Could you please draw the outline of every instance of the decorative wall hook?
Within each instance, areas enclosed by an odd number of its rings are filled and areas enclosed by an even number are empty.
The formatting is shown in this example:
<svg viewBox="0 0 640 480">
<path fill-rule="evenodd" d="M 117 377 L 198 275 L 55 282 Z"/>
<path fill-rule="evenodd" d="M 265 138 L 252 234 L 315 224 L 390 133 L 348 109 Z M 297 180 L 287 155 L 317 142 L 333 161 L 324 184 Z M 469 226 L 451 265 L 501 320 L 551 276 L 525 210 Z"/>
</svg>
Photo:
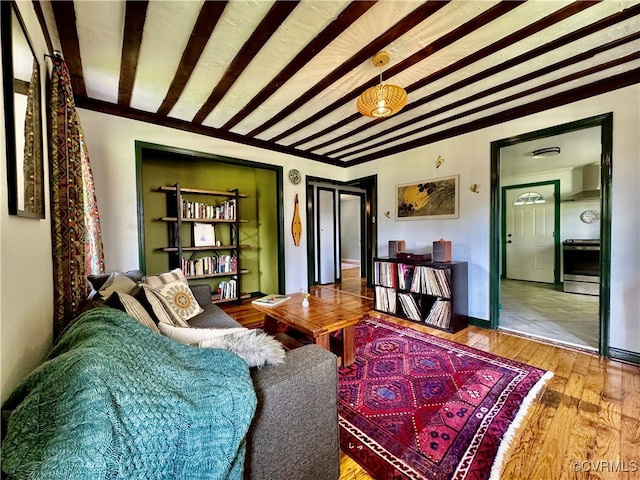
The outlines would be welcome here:
<svg viewBox="0 0 640 480">
<path fill-rule="evenodd" d="M 386 218 L 390 218 L 390 211 L 386 211 L 384 214 Z"/>
<path fill-rule="evenodd" d="M 444 158 L 439 155 L 435 163 L 436 168 L 439 168 L 445 160 Z"/>
<path fill-rule="evenodd" d="M 475 193 L 479 193 L 479 185 L 477 184 L 472 184 L 469 188 L 471 192 Z"/>
</svg>

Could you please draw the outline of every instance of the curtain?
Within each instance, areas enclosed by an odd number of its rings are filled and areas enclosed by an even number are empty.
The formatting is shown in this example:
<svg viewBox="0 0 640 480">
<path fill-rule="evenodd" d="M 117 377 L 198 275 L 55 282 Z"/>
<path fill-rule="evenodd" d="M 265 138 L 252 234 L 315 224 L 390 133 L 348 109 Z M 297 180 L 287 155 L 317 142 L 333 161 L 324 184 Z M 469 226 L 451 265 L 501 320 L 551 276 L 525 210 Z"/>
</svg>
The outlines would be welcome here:
<svg viewBox="0 0 640 480">
<path fill-rule="evenodd" d="M 75 108 L 69 72 L 65 61 L 57 53 L 53 59 L 50 105 L 51 118 L 50 127 L 50 169 L 54 290 L 54 335 L 59 335 L 67 324 L 78 314 L 89 293 L 87 275 L 104 273 L 104 260 L 98 209 L 89 157 L 78 115 Z"/>
<path fill-rule="evenodd" d="M 44 206 L 42 181 L 43 177 L 42 170 L 41 146 L 40 113 L 41 107 L 39 87 L 40 87 L 39 70 L 39 66 L 34 58 L 32 70 L 32 74 L 27 93 L 27 107 L 25 117 L 24 133 L 29 137 L 25 142 L 24 151 L 23 171 L 24 187 L 24 211 L 42 215 Z"/>
</svg>

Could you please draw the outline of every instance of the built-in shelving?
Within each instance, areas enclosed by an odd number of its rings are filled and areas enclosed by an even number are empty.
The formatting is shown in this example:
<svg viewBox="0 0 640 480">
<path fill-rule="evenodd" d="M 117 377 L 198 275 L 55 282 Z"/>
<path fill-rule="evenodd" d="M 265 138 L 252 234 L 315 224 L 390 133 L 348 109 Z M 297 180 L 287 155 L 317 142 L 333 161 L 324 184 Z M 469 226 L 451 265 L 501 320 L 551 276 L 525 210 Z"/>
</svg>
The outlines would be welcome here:
<svg viewBox="0 0 640 480">
<path fill-rule="evenodd" d="M 239 219 L 239 199 L 248 197 L 248 195 L 239 193 L 237 189 L 224 191 L 183 188 L 178 184 L 168 186 L 159 186 L 158 191 L 167 194 L 167 215 L 157 219 L 167 224 L 169 245 L 157 249 L 170 255 L 170 268 L 181 268 L 188 280 L 214 279 L 224 277 L 229 279 L 218 283 L 218 292 L 214 292 L 212 303 L 218 303 L 241 300 L 250 296 L 241 292 L 241 275 L 250 272 L 241 267 L 241 250 L 251 246 L 240 244 L 240 224 L 246 221 Z M 211 224 L 214 242 L 206 245 L 196 245 L 195 224 Z M 199 201 L 203 196 L 223 198 L 223 200 L 204 203 Z M 185 235 L 186 228 L 182 225 L 189 225 L 190 235 Z M 219 225 L 227 231 L 214 230 Z M 209 251 L 211 255 L 201 255 Z M 220 239 L 225 237 L 224 244 Z"/>
</svg>

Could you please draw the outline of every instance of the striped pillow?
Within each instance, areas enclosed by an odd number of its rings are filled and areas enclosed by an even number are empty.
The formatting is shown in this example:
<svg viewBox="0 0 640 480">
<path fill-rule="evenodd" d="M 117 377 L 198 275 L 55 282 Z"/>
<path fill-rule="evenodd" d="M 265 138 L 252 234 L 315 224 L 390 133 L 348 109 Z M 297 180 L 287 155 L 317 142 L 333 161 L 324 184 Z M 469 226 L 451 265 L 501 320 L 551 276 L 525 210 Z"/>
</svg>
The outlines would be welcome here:
<svg viewBox="0 0 640 480">
<path fill-rule="evenodd" d="M 157 333 L 160 333 L 160 331 L 147 311 L 140 302 L 132 296 L 128 294 L 116 291 L 110 295 L 105 304 L 114 308 L 124 311 L 145 326 Z"/>
</svg>

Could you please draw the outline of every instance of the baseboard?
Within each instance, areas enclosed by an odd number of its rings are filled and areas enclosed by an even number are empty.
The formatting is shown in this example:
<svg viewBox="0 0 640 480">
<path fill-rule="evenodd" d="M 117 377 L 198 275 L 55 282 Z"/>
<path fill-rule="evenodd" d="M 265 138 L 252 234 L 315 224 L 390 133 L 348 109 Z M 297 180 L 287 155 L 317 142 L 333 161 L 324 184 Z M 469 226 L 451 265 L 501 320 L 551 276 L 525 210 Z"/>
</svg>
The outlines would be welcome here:
<svg viewBox="0 0 640 480">
<path fill-rule="evenodd" d="M 634 364 L 636 365 L 640 365 L 640 353 L 628 351 L 626 350 L 613 347 L 609 347 L 610 358 Z"/>
<path fill-rule="evenodd" d="M 470 325 L 476 326 L 482 328 L 490 329 L 491 327 L 490 321 L 477 318 L 468 316 L 468 320 Z"/>
</svg>

